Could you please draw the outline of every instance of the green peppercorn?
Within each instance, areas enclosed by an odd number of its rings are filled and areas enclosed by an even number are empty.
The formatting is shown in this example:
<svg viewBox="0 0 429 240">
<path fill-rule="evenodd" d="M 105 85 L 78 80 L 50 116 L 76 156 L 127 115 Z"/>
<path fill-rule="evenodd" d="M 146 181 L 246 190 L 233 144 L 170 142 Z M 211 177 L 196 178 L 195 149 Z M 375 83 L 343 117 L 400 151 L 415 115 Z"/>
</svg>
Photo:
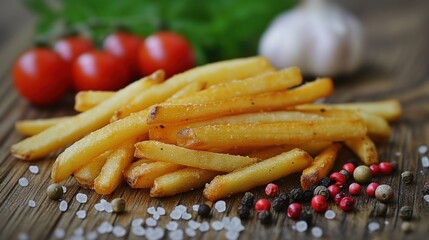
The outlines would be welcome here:
<svg viewBox="0 0 429 240">
<path fill-rule="evenodd" d="M 316 189 L 315 189 L 313 194 L 316 195 L 321 195 L 325 197 L 325 198 L 329 198 L 329 193 L 326 187 L 322 186 L 317 186 Z"/>
<path fill-rule="evenodd" d="M 118 213 L 123 213 L 125 210 L 125 206 L 126 204 L 124 199 L 122 198 L 117 198 L 113 199 L 111 203 L 113 211 L 113 212 Z"/>
<path fill-rule="evenodd" d="M 406 222 L 402 222 L 401 226 L 401 230 L 406 233 L 408 233 L 412 232 L 414 227 L 412 223 L 410 222 L 404 221 Z"/>
<path fill-rule="evenodd" d="M 394 195 L 393 190 L 389 185 L 383 184 L 378 186 L 375 192 L 375 196 L 377 200 L 383 203 L 389 202 L 393 197 Z"/>
<path fill-rule="evenodd" d="M 383 203 L 379 202 L 376 206 L 374 210 L 374 215 L 377 217 L 384 217 L 386 215 L 387 211 L 387 205 Z"/>
<path fill-rule="evenodd" d="M 401 177 L 402 181 L 406 184 L 408 184 L 412 182 L 414 177 L 413 173 L 410 171 L 404 171 L 401 175 Z"/>
<path fill-rule="evenodd" d="M 63 195 L 63 189 L 61 185 L 55 183 L 50 185 L 49 185 L 46 192 L 49 198 L 53 200 L 60 200 Z"/>
<path fill-rule="evenodd" d="M 408 206 L 404 206 L 400 208 L 399 212 L 399 216 L 404 220 L 410 220 L 412 219 L 413 211 L 412 207 Z"/>
<path fill-rule="evenodd" d="M 362 184 L 370 182 L 372 180 L 372 176 L 370 168 L 364 165 L 359 165 L 361 166 L 356 167 L 353 173 L 353 177 L 355 181 Z"/>
</svg>

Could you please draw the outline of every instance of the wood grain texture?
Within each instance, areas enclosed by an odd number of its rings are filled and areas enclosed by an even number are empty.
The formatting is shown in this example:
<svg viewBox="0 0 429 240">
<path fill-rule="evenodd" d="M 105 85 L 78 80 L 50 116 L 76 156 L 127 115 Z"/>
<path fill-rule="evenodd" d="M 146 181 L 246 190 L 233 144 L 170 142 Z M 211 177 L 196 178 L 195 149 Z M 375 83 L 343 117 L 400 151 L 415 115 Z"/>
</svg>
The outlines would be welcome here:
<svg viewBox="0 0 429 240">
<path fill-rule="evenodd" d="M 378 147 L 381 160 L 398 162 L 399 170 L 390 176 L 378 177 L 379 182 L 390 184 L 395 191 L 395 198 L 388 206 L 388 213 L 386 217 L 375 217 L 372 213 L 377 201 L 362 194 L 356 197 L 356 209 L 350 213 L 344 213 L 338 207 L 331 203 L 329 208 L 337 213 L 335 220 L 326 220 L 322 214 L 313 214 L 313 226 L 320 226 L 324 231 L 323 239 L 426 239 L 429 232 L 429 226 L 426 220 L 429 216 L 429 203 L 424 201 L 421 190 L 424 181 L 429 181 L 429 170 L 422 167 L 417 149 L 421 145 L 429 145 L 429 32 L 427 28 L 429 21 L 429 1 L 337 1 L 344 5 L 364 22 L 367 45 L 364 55 L 365 63 L 361 70 L 350 76 L 344 76 L 335 79 L 336 90 L 334 96 L 328 99 L 329 102 L 344 102 L 378 100 L 389 98 L 398 98 L 403 105 L 403 115 L 399 121 L 393 125 L 393 136 L 389 142 Z M 139 239 L 130 233 L 131 220 L 138 217 L 150 217 L 146 210 L 149 206 L 162 206 L 169 212 L 179 204 L 184 204 L 193 215 L 194 220 L 201 221 L 192 210 L 191 205 L 205 202 L 201 190 L 161 199 L 149 198 L 149 191 L 132 189 L 123 183 L 113 194 L 107 196 L 97 195 L 92 191 L 79 188 L 76 182 L 71 178 L 64 183 L 68 190 L 63 199 L 69 202 L 69 210 L 62 214 L 58 209 L 58 202 L 47 199 L 45 191 L 50 183 L 50 169 L 57 152 L 43 160 L 32 163 L 19 161 L 10 155 L 10 146 L 23 138 L 12 127 L 17 120 L 60 116 L 73 114 L 71 99 L 66 100 L 63 104 L 48 109 L 35 107 L 18 97 L 11 83 L 10 68 L 17 54 L 30 45 L 33 32 L 31 22 L 16 30 L 15 37 L 2 48 L 0 74 L 0 239 L 16 239 L 20 233 L 25 233 L 32 239 L 55 239 L 54 234 L 55 229 L 62 228 L 66 230 L 66 236 L 71 238 L 76 228 L 83 227 L 85 234 L 96 229 L 104 220 L 125 227 L 127 231 L 126 239 Z M 254 213 L 251 219 L 244 223 L 246 228 L 240 235 L 240 239 L 304 239 L 311 238 L 310 231 L 299 233 L 292 228 L 296 222 L 288 218 L 283 212 L 273 214 L 273 224 L 266 226 L 260 224 Z M 123 197 L 127 203 L 127 212 L 120 215 L 95 212 L 94 205 L 102 199 L 111 200 L 117 197 Z M 411 205 L 414 211 L 414 232 L 406 234 L 399 229 L 403 221 L 398 214 L 400 206 Z M 219 220 L 224 216 L 236 216 L 237 208 L 242 195 L 238 194 L 227 199 L 227 211 L 221 214 L 215 211 L 209 221 Z M 277 182 L 284 192 L 299 186 L 299 175 L 294 175 Z M 212 230 L 206 233 L 197 232 L 196 238 L 209 239 L 225 239 L 225 230 L 216 232 Z M 404 185 L 400 180 L 400 173 L 405 170 L 413 171 L 416 180 L 410 185 Z M 338 169 L 351 154 L 347 151 L 342 151 L 334 169 Z M 87 204 L 81 204 L 76 201 L 75 197 L 78 192 L 86 193 L 89 197 Z M 372 222 L 378 222 L 381 227 L 378 231 L 370 232 L 367 225 Z M 87 210 L 87 218 L 82 220 L 75 217 L 76 210 Z M 26 187 L 18 186 L 18 179 L 22 177 L 29 178 L 30 184 Z M 27 168 L 31 165 L 37 165 L 40 169 L 40 173 L 32 175 Z M 171 219 L 167 216 L 162 216 L 157 226 L 164 227 Z M 260 186 L 252 191 L 259 197 L 265 196 Z M 99 239 L 108 239 L 115 238 L 112 234 L 99 235 Z M 28 200 L 34 200 L 38 205 L 34 208 L 28 207 Z M 186 222 L 180 221 L 181 228 L 186 229 Z M 310 209 L 309 205 L 305 204 L 304 209 Z"/>
</svg>

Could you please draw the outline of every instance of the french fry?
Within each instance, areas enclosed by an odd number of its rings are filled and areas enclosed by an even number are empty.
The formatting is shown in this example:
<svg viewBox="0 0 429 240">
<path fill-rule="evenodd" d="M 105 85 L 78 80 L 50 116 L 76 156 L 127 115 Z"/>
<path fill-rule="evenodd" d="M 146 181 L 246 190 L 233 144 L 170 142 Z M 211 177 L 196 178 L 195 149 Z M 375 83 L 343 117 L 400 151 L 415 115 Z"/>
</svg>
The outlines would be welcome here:
<svg viewBox="0 0 429 240">
<path fill-rule="evenodd" d="M 197 120 L 236 114 L 253 112 L 268 111 L 283 109 L 296 105 L 311 102 L 330 95 L 333 91 L 333 84 L 331 79 L 320 79 L 303 85 L 297 88 L 290 90 L 263 93 L 254 95 L 249 95 L 241 96 L 230 99 L 216 101 L 200 104 L 168 105 L 159 105 L 152 108 L 148 117 L 148 124 L 162 124 L 191 122 Z"/>
<path fill-rule="evenodd" d="M 95 178 L 94 183 L 94 187 L 95 191 L 99 194 L 111 194 L 123 180 L 123 172 L 131 163 L 133 159 L 134 149 L 134 145 L 138 140 L 132 139 L 124 143 L 110 154 L 101 170 L 100 174 Z"/>
<path fill-rule="evenodd" d="M 346 146 L 352 150 L 360 159 L 365 165 L 369 166 L 373 164 L 377 164 L 379 160 L 378 159 L 378 155 L 376 147 L 373 141 L 367 136 L 362 136 L 364 137 L 360 137 L 352 139 L 347 140 L 344 142 Z"/>
<path fill-rule="evenodd" d="M 314 159 L 304 151 L 299 149 L 294 149 L 292 150 L 281 154 L 274 157 L 237 170 L 233 172 L 215 177 L 204 190 L 204 197 L 211 201 L 215 201 L 233 194 L 246 191 L 252 189 L 253 187 L 260 186 L 287 176 L 293 173 L 299 172 L 309 166 Z"/>
<path fill-rule="evenodd" d="M 241 79 L 245 78 L 269 71 L 272 71 L 272 67 L 267 59 L 262 57 L 250 57 L 252 58 L 247 58 L 223 61 L 194 68 L 185 72 L 174 76 L 158 86 L 151 88 L 151 90 L 135 98 L 129 103 L 117 111 L 112 121 L 123 118 L 133 113 L 144 109 L 154 104 L 164 101 L 188 84 L 192 82 L 203 82 L 207 84 L 207 86 L 226 81 L 236 79 Z"/>
<path fill-rule="evenodd" d="M 168 173 L 155 179 L 153 187 L 151 188 L 150 195 L 152 197 L 159 197 L 172 196 L 181 193 L 200 188 L 204 187 L 206 183 L 210 182 L 213 178 L 222 173 L 214 171 L 201 169 L 197 168 L 188 167 L 174 172 Z"/>
<path fill-rule="evenodd" d="M 337 155 L 342 146 L 340 143 L 334 143 L 328 147 L 316 157 L 312 163 L 306 168 L 303 171 L 300 179 L 302 188 L 307 191 L 310 187 L 318 183 L 323 177 L 327 176 L 332 169 L 334 165 Z"/>
<path fill-rule="evenodd" d="M 73 174 L 75 179 L 82 187 L 92 189 L 94 186 L 94 181 L 100 173 L 107 159 L 112 152 L 113 151 L 108 151 L 98 156 Z"/>
<path fill-rule="evenodd" d="M 183 88 L 179 90 L 165 101 L 169 102 L 167 101 L 173 101 L 173 100 L 182 98 L 188 96 L 201 90 L 205 88 L 206 83 L 204 82 L 191 82 L 183 87 Z"/>
<path fill-rule="evenodd" d="M 75 96 L 75 102 L 74 109 L 79 112 L 83 112 L 88 110 L 113 96 L 116 93 L 112 91 L 79 91 Z"/>
<path fill-rule="evenodd" d="M 222 172 L 230 172 L 238 168 L 246 166 L 257 162 L 259 159 L 240 156 L 210 152 L 193 150 L 180 147 L 171 144 L 167 144 L 157 141 L 149 140 L 140 142 L 135 145 L 136 149 L 135 153 L 135 157 L 152 159 L 158 161 L 173 163 L 191 167 Z"/>
<path fill-rule="evenodd" d="M 18 132 L 26 136 L 32 136 L 37 134 L 59 123 L 67 120 L 71 118 L 72 117 L 66 116 L 64 117 L 58 117 L 46 119 L 24 120 L 23 120 L 16 122 L 15 127 Z"/>
<path fill-rule="evenodd" d="M 112 97 L 93 108 L 70 118 L 38 134 L 28 138 L 12 146 L 11 151 L 14 156 L 20 159 L 27 160 L 34 160 L 46 156 L 52 152 L 65 146 L 81 138 L 91 132 L 102 127 L 108 123 L 111 116 L 115 110 L 129 101 L 134 96 L 140 93 L 141 90 L 146 88 L 149 79 L 164 77 L 160 72 L 155 72 L 155 73 L 139 81 L 137 81 L 120 90 Z M 94 157 L 109 149 L 106 149 L 91 157 Z"/>
<path fill-rule="evenodd" d="M 366 135 L 366 126 L 360 118 L 352 118 L 348 119 L 342 118 L 335 119 L 334 118 L 319 121 L 299 122 L 269 123 L 255 124 L 220 125 L 206 126 L 193 128 L 189 128 L 179 131 L 177 138 L 178 145 L 194 149 L 202 149 L 221 148 L 227 146 L 231 147 L 252 146 L 269 146 L 283 144 L 303 144 L 311 142 L 332 141 L 342 141 L 354 138 L 362 137 Z"/>
<path fill-rule="evenodd" d="M 171 172 L 177 171 L 178 170 L 184 168 L 184 166 L 176 164 L 163 162 L 154 162 L 148 163 L 144 160 L 140 160 L 131 164 L 124 172 L 124 177 L 126 181 L 131 188 L 150 188 L 154 185 L 154 181 L 156 178 Z"/>
<path fill-rule="evenodd" d="M 282 153 L 285 152 L 289 151 L 295 148 L 298 148 L 303 150 L 307 152 L 309 155 L 314 156 L 318 155 L 321 152 L 330 145 L 333 143 L 331 142 L 326 141 L 328 142 L 312 142 L 304 144 L 298 145 L 297 144 L 272 146 L 268 147 L 263 147 L 262 149 L 254 151 L 248 154 L 247 156 L 261 159 L 265 159 L 273 157 Z"/>
</svg>

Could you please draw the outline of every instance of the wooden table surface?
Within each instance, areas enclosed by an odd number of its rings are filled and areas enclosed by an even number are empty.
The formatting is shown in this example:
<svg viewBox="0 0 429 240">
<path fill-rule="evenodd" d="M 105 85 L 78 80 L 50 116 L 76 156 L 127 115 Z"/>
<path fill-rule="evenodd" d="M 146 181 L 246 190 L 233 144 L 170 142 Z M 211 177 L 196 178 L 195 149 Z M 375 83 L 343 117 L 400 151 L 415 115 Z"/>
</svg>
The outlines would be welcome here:
<svg viewBox="0 0 429 240">
<path fill-rule="evenodd" d="M 365 63 L 362 69 L 353 75 L 336 79 L 336 92 L 329 102 L 344 102 L 377 100 L 395 97 L 401 101 L 403 108 L 403 115 L 399 121 L 393 125 L 394 132 L 391 140 L 378 148 L 382 161 L 397 161 L 399 169 L 393 175 L 378 178 L 379 182 L 390 184 L 395 190 L 394 200 L 388 204 L 388 213 L 386 217 L 373 217 L 372 212 L 377 201 L 362 194 L 356 198 L 356 209 L 350 213 L 345 213 L 332 203 L 328 207 L 336 213 L 335 219 L 329 221 L 321 214 L 313 214 L 313 226 L 320 226 L 324 232 L 323 239 L 427 239 L 429 232 L 429 203 L 424 200 L 421 190 L 424 182 L 429 180 L 428 169 L 422 166 L 417 148 L 421 145 L 429 146 L 429 1 L 350 1 L 342 2 L 364 22 L 367 44 L 364 54 Z M 11 156 L 9 150 L 11 145 L 24 138 L 14 130 L 14 123 L 18 120 L 50 117 L 73 114 L 71 103 L 47 109 L 33 107 L 18 96 L 11 83 L 10 69 L 16 55 L 29 46 L 33 33 L 32 22 L 24 18 L 23 22 L 1 47 L 0 66 L 0 239 L 14 239 L 27 236 L 31 239 L 55 239 L 54 232 L 57 228 L 65 229 L 67 238 L 73 236 L 75 229 L 82 227 L 85 234 L 94 230 L 104 221 L 125 227 L 128 233 L 124 238 L 131 239 L 139 238 L 129 233 L 132 219 L 139 217 L 145 218 L 149 217 L 146 209 L 150 206 L 162 206 L 169 212 L 179 204 L 186 205 L 196 221 L 201 221 L 191 209 L 191 205 L 205 202 L 199 190 L 172 197 L 160 199 L 150 198 L 147 190 L 134 190 L 125 185 L 120 186 L 114 193 L 108 196 L 97 195 L 93 191 L 80 188 L 72 178 L 64 183 L 68 190 L 64 197 L 69 203 L 69 210 L 63 213 L 58 210 L 58 202 L 47 199 L 45 191 L 50 182 L 50 169 L 57 153 L 45 159 L 30 163 L 17 160 Z M 295 222 L 287 217 L 285 213 L 275 213 L 273 224 L 266 226 L 260 224 L 253 213 L 251 220 L 244 222 L 245 230 L 240 234 L 240 239 L 283 239 L 312 238 L 311 232 L 298 233 L 293 228 Z M 127 213 L 120 215 L 96 212 L 94 205 L 102 199 L 111 200 L 117 197 L 123 197 L 127 202 Z M 412 222 L 414 229 L 411 233 L 405 234 L 400 227 L 403 221 L 398 214 L 400 206 L 411 205 L 414 211 Z M 214 213 L 210 221 L 219 220 L 224 216 L 235 217 L 241 194 L 226 199 L 227 207 L 226 213 Z M 197 232 L 196 238 L 225 238 L 225 230 L 219 231 L 211 230 L 205 233 Z M 413 171 L 416 180 L 408 186 L 400 182 L 400 173 L 405 170 Z M 279 182 L 283 190 L 289 190 L 299 185 L 296 175 Z M 87 204 L 80 204 L 74 199 L 77 193 L 87 193 L 89 197 Z M 24 176 L 30 180 L 28 187 L 20 187 L 17 180 Z M 78 219 L 75 215 L 77 210 L 87 210 L 86 220 Z M 372 232 L 367 226 L 374 221 L 380 224 L 380 229 Z M 30 165 L 37 165 L 40 169 L 39 174 L 31 174 L 28 169 Z M 170 219 L 164 215 L 157 224 L 163 228 Z M 97 236 L 101 239 L 115 238 L 112 233 Z M 252 190 L 258 196 L 263 197 L 262 187 Z M 34 209 L 28 206 L 28 200 L 34 200 L 37 205 Z M 183 230 L 186 226 L 186 222 L 182 220 L 179 224 Z M 304 209 L 311 209 L 307 203 Z"/>
</svg>

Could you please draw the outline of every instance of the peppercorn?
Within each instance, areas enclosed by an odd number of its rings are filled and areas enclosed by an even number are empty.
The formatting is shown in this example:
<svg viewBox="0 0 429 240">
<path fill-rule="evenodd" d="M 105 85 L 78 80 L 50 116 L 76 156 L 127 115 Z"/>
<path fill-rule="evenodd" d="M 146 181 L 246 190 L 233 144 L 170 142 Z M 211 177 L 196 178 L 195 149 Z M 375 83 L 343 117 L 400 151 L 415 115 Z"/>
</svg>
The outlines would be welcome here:
<svg viewBox="0 0 429 240">
<path fill-rule="evenodd" d="M 375 197 L 375 192 L 376 190 L 379 186 L 379 184 L 375 182 L 373 182 L 369 184 L 368 185 L 366 189 L 366 192 L 369 197 Z"/>
<path fill-rule="evenodd" d="M 392 166 L 392 172 L 396 171 L 398 168 L 398 163 L 396 161 L 392 161 L 390 162 Z"/>
<path fill-rule="evenodd" d="M 361 165 L 355 168 L 353 175 L 355 181 L 361 184 L 370 182 L 372 178 L 371 170 L 367 166 L 363 165 Z"/>
<path fill-rule="evenodd" d="M 362 189 L 361 185 L 357 183 L 353 183 L 349 185 L 349 193 L 353 195 L 359 195 Z"/>
<path fill-rule="evenodd" d="M 312 223 L 312 215 L 311 211 L 305 211 L 303 212 L 302 212 L 299 218 L 299 220 L 304 221 L 310 226 Z"/>
<path fill-rule="evenodd" d="M 313 195 L 321 195 L 327 198 L 329 197 L 329 193 L 326 187 L 322 186 L 318 186 L 314 191 Z M 333 186 L 335 185 L 330 185 Z"/>
<path fill-rule="evenodd" d="M 429 195 L 429 182 L 425 182 L 423 186 L 423 190 L 422 191 L 423 195 Z"/>
<path fill-rule="evenodd" d="M 126 203 L 124 199 L 122 198 L 117 198 L 113 199 L 111 203 L 113 211 L 113 212 L 118 213 L 123 213 L 125 211 L 125 207 Z"/>
<path fill-rule="evenodd" d="M 267 199 L 261 198 L 263 199 L 259 199 L 255 204 L 255 209 L 258 213 L 263 211 L 266 210 L 270 210 L 271 206 L 270 200 L 269 202 Z"/>
<path fill-rule="evenodd" d="M 288 217 L 292 219 L 298 219 L 300 217 L 302 210 L 302 205 L 299 203 L 293 203 L 289 205 L 287 212 Z"/>
<path fill-rule="evenodd" d="M 348 170 L 342 169 L 338 172 L 345 176 L 347 182 L 348 179 L 349 181 L 350 175 L 348 171 L 346 171 Z"/>
<path fill-rule="evenodd" d="M 393 171 L 393 165 L 391 163 L 387 162 L 380 162 L 379 164 L 380 172 L 384 175 L 390 175 Z"/>
<path fill-rule="evenodd" d="M 336 194 L 334 198 L 334 202 L 337 204 L 339 204 L 343 197 L 344 198 L 346 195 L 342 192 L 340 192 Z"/>
<path fill-rule="evenodd" d="M 400 208 L 399 212 L 399 216 L 404 220 L 410 220 L 412 219 L 413 211 L 412 207 L 408 206 L 404 206 Z"/>
<path fill-rule="evenodd" d="M 62 196 L 64 192 L 62 186 L 54 183 L 54 184 L 49 185 L 46 191 L 47 194 L 49 198 L 53 200 L 57 200 L 61 199 Z"/>
<path fill-rule="evenodd" d="M 354 208 L 355 200 L 353 198 L 349 197 L 343 197 L 340 202 L 339 205 L 340 208 L 344 211 L 349 211 L 353 209 Z"/>
<path fill-rule="evenodd" d="M 344 175 L 339 172 L 335 172 L 330 175 L 330 180 L 334 182 L 334 184 L 340 187 L 344 186 L 346 183 L 347 179 Z"/>
<path fill-rule="evenodd" d="M 402 222 L 401 226 L 401 230 L 406 233 L 412 232 L 414 227 L 414 225 L 410 222 Z"/>
<path fill-rule="evenodd" d="M 326 177 L 324 177 L 319 181 L 319 185 L 326 187 L 330 186 L 331 185 L 331 181 L 330 178 Z"/>
<path fill-rule="evenodd" d="M 266 210 L 261 211 L 258 215 L 258 218 L 262 224 L 269 224 L 271 222 L 272 218 L 272 216 L 270 212 Z"/>
<path fill-rule="evenodd" d="M 349 158 L 346 162 L 347 163 L 352 163 L 356 168 L 359 164 L 357 159 L 352 157 L 353 158 Z"/>
<path fill-rule="evenodd" d="M 347 171 L 349 174 L 353 174 L 355 167 L 356 166 L 352 163 L 345 163 L 342 167 L 342 169 Z"/>
<path fill-rule="evenodd" d="M 197 210 L 198 215 L 204 218 L 209 217 L 210 215 L 211 210 L 210 206 L 206 205 L 208 204 L 202 203 L 204 204 L 200 204 L 198 208 L 198 212 Z"/>
<path fill-rule="evenodd" d="M 286 193 L 281 193 L 276 197 L 275 197 L 272 203 L 272 206 L 275 211 L 281 211 L 285 209 L 289 204 L 290 202 L 290 198 L 288 194 Z"/>
<path fill-rule="evenodd" d="M 278 193 L 279 188 L 278 187 L 276 184 L 270 183 L 266 185 L 265 191 L 266 195 L 270 197 L 275 197 Z"/>
<path fill-rule="evenodd" d="M 341 189 L 336 185 L 330 185 L 327 189 L 328 192 L 330 197 L 333 198 L 334 198 L 337 193 L 341 192 Z"/>
<path fill-rule="evenodd" d="M 248 208 L 248 207 L 244 205 L 240 205 L 238 208 L 237 212 L 238 216 L 242 219 L 248 219 L 250 216 L 250 212 L 251 214 L 250 208 Z"/>
<path fill-rule="evenodd" d="M 387 205 L 383 203 L 379 202 L 376 206 L 374 210 L 374 215 L 377 217 L 384 217 L 386 215 L 387 211 Z"/>
<path fill-rule="evenodd" d="M 325 212 L 328 208 L 328 203 L 326 197 L 325 197 L 321 195 L 315 195 L 312 199 L 311 204 L 312 208 L 317 212 Z"/>
<path fill-rule="evenodd" d="M 241 201 L 241 204 L 249 208 L 252 208 L 254 204 L 255 196 L 250 192 L 246 192 L 243 197 Z"/>
<path fill-rule="evenodd" d="M 393 190 L 389 185 L 383 184 L 381 185 L 379 185 L 375 191 L 375 197 L 376 197 L 378 201 L 385 203 L 389 201 L 393 198 L 394 192 L 393 194 Z"/>
<path fill-rule="evenodd" d="M 408 184 L 412 182 L 414 177 L 413 173 L 410 171 L 404 171 L 401 175 L 401 177 L 402 181 L 406 184 Z"/>
<path fill-rule="evenodd" d="M 303 190 L 300 188 L 294 188 L 296 189 L 292 189 L 290 193 L 290 197 L 292 201 L 297 202 L 301 202 L 303 197 Z"/>
<path fill-rule="evenodd" d="M 379 175 L 380 173 L 380 169 L 378 165 L 377 164 L 373 164 L 369 166 L 369 167 L 371 171 L 372 176 L 375 177 Z"/>
<path fill-rule="evenodd" d="M 311 200 L 313 196 L 313 192 L 310 190 L 305 190 L 303 193 L 302 202 L 306 203 L 311 201 Z"/>
</svg>

